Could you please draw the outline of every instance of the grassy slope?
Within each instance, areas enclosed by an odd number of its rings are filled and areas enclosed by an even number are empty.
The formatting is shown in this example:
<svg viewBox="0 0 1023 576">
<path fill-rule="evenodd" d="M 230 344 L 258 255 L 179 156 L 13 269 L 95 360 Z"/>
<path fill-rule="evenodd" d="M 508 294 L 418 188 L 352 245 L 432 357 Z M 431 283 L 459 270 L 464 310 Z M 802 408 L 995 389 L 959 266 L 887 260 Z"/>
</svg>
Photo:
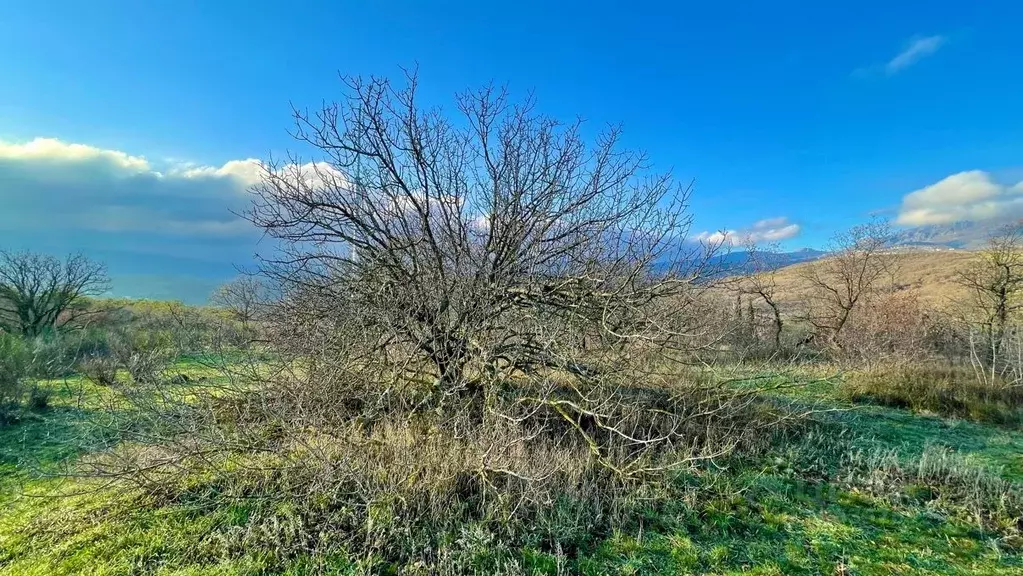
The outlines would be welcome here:
<svg viewBox="0 0 1023 576">
<path fill-rule="evenodd" d="M 971 251 L 911 251 L 898 254 L 896 272 L 894 280 L 897 285 L 916 295 L 922 303 L 940 308 L 964 296 L 964 290 L 955 283 L 957 271 L 962 270 L 978 257 L 978 253 Z M 793 305 L 801 301 L 806 288 L 806 282 L 800 276 L 801 272 L 811 264 L 804 263 L 785 267 L 777 272 L 778 293 L 780 302 L 787 305 Z"/>
<path fill-rule="evenodd" d="M 860 491 L 816 483 L 797 462 L 804 453 L 794 448 L 760 462 L 706 469 L 678 480 L 693 485 L 692 499 L 661 505 L 628 529 L 596 544 L 587 557 L 577 560 L 568 568 L 590 574 L 714 573 L 723 574 L 1018 574 L 1023 572 L 1023 558 L 965 519 L 937 511 L 923 499 L 883 499 Z M 128 494 L 92 492 L 55 499 L 42 497 L 57 488 L 78 489 L 88 485 L 36 478 L 28 462 L 47 468 L 73 453 L 97 390 L 74 380 L 67 383 L 51 383 L 56 395 L 50 411 L 30 416 L 17 425 L 0 428 L 0 575 L 129 574 L 262 574 L 263 559 L 256 553 L 239 549 L 229 556 L 223 554 L 222 533 L 244 529 L 246 514 L 243 508 L 212 510 L 148 507 Z M 831 415 L 853 431 L 864 448 L 887 447 L 910 459 L 939 445 L 966 455 L 967 460 L 992 468 L 1005 478 L 1023 482 L 1023 432 L 916 415 L 887 408 L 861 407 Z M 539 552 L 519 551 L 522 566 L 536 573 L 556 573 L 557 559 Z M 290 574 L 313 573 L 312 565 L 300 558 L 295 560 Z M 356 572 L 345 559 L 333 563 L 338 573 Z M 820 436 L 810 441 L 826 446 L 846 441 Z M 829 396 L 828 383 L 815 392 Z M 488 573 L 484 557 L 480 559 L 481 573 Z"/>
</svg>

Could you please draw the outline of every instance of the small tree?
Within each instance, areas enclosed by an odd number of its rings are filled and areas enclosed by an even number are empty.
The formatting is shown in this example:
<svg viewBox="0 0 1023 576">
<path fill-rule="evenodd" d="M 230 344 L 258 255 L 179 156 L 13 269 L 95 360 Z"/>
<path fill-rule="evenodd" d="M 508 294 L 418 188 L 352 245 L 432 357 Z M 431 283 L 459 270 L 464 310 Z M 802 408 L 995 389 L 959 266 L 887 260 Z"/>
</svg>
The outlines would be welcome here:
<svg viewBox="0 0 1023 576">
<path fill-rule="evenodd" d="M 104 266 L 81 254 L 73 254 L 62 260 L 51 256 L 27 252 L 0 251 L 0 328 L 31 338 L 39 335 L 50 329 L 66 324 L 83 312 L 78 307 L 86 297 L 101 294 L 107 290 L 109 282 Z"/>
<path fill-rule="evenodd" d="M 829 256 L 804 267 L 801 275 L 811 288 L 804 317 L 813 327 L 820 340 L 835 348 L 841 348 L 841 336 L 852 315 L 868 299 L 879 292 L 891 287 L 895 271 L 896 255 L 890 250 L 891 230 L 887 221 L 875 220 L 838 234 L 831 240 Z"/>
<path fill-rule="evenodd" d="M 976 363 L 989 370 L 1001 371 L 1008 341 L 1023 305 L 1023 233 L 1019 227 L 1012 227 L 1004 230 L 998 235 L 989 240 L 987 247 L 976 261 L 957 274 L 957 282 L 967 290 L 968 296 L 964 302 L 962 318 L 969 327 L 971 355 Z"/>
<path fill-rule="evenodd" d="M 25 383 L 30 373 L 31 354 L 24 341 L 15 335 L 0 332 L 0 423 L 1 425 L 22 402 L 26 391 Z"/>
<path fill-rule="evenodd" d="M 291 492 L 292 477 L 299 491 L 330 487 L 332 507 L 376 501 L 386 492 L 411 532 L 448 521 L 448 501 L 476 516 L 511 519 L 541 511 L 562 498 L 544 486 L 591 494 L 617 511 L 626 492 L 689 463 L 721 456 L 747 440 L 761 446 L 764 434 L 789 418 L 786 410 L 759 404 L 757 386 L 716 386 L 691 375 L 703 349 L 717 353 L 722 336 L 716 273 L 705 266 L 714 251 L 689 242 L 688 190 L 666 174 L 650 174 L 644 156 L 620 148 L 616 128 L 590 139 L 577 123 L 564 124 L 535 112 L 530 101 L 515 105 L 501 92 L 487 88 L 460 96 L 455 119 L 417 104 L 415 76 L 399 88 L 382 79 L 348 79 L 345 97 L 313 114 L 297 112 L 297 136 L 317 156 L 268 164 L 248 217 L 277 241 L 280 251 L 262 261 L 265 272 L 280 289 L 260 320 L 269 346 L 254 352 L 247 370 L 233 364 L 224 383 L 168 398 L 151 379 L 138 378 L 123 396 L 163 424 L 130 431 L 133 446 L 161 443 L 153 459 L 128 456 L 122 462 L 139 482 L 150 483 L 234 460 L 241 450 L 275 454 L 261 474 L 284 481 L 258 482 L 247 494 Z M 118 467 L 117 454 L 95 465 Z M 406 486 L 428 496 L 406 495 Z"/>
<path fill-rule="evenodd" d="M 771 256 L 777 252 L 777 248 L 773 245 L 766 250 L 758 250 L 756 243 L 749 240 L 746 244 L 746 251 L 749 258 L 750 272 L 739 281 L 738 286 L 740 293 L 761 301 L 771 310 L 773 342 L 775 349 L 781 348 L 781 338 L 784 324 L 776 294 L 777 288 L 776 273 L 777 265 L 771 261 Z"/>
<path fill-rule="evenodd" d="M 263 279 L 253 276 L 241 276 L 217 288 L 210 298 L 210 303 L 230 312 L 234 319 L 247 328 L 250 324 L 258 319 L 270 299 L 269 291 Z"/>
</svg>

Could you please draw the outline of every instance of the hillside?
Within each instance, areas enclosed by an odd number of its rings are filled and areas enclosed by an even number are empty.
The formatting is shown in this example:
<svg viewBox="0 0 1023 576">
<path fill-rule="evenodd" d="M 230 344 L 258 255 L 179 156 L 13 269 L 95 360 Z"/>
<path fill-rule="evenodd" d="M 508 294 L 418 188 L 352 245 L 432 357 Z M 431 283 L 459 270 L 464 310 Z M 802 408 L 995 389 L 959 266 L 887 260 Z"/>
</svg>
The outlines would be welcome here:
<svg viewBox="0 0 1023 576">
<path fill-rule="evenodd" d="M 979 252 L 973 251 L 945 250 L 912 250 L 898 253 L 897 257 L 894 281 L 899 288 L 910 292 L 918 297 L 921 303 L 933 308 L 943 308 L 965 295 L 963 289 L 955 281 L 957 273 L 979 257 Z M 776 276 L 779 298 L 783 305 L 790 307 L 798 304 L 807 290 L 805 281 L 801 276 L 811 263 L 802 262 L 779 269 Z"/>
</svg>

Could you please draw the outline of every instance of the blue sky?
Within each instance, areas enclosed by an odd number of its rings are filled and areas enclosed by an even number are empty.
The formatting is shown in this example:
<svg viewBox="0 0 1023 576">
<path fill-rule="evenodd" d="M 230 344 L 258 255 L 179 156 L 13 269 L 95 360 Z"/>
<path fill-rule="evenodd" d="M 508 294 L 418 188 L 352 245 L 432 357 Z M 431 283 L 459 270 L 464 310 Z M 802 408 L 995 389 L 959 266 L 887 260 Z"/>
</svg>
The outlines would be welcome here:
<svg viewBox="0 0 1023 576">
<path fill-rule="evenodd" d="M 940 2 L 482 2 L 45 1 L 3 2 L 0 29 L 0 245 L 21 245 L 56 252 L 79 246 L 108 260 L 123 291 L 196 298 L 259 248 L 257 235 L 237 227 L 229 211 L 244 205 L 243 186 L 251 176 L 239 162 L 289 148 L 289 103 L 314 106 L 338 93 L 337 73 L 398 75 L 398 66 L 418 64 L 424 103 L 450 106 L 454 92 L 495 80 L 520 94 L 533 89 L 543 111 L 565 118 L 581 116 L 594 126 L 620 121 L 627 145 L 645 149 L 655 166 L 697 183 L 693 204 L 698 232 L 770 230 L 789 248 L 820 245 L 835 231 L 880 212 L 907 226 L 962 218 L 979 219 L 1016 210 L 1023 179 L 1023 4 L 1014 1 Z"/>
</svg>

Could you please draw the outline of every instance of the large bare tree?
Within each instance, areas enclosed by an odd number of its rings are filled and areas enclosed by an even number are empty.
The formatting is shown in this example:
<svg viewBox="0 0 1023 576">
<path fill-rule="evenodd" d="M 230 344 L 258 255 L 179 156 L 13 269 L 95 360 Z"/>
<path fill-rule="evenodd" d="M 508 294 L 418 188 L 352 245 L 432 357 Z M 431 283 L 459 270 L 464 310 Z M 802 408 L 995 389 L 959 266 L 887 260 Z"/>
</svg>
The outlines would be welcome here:
<svg viewBox="0 0 1023 576">
<path fill-rule="evenodd" d="M 101 294 L 107 290 L 109 282 L 104 266 L 81 254 L 70 255 L 62 260 L 52 256 L 27 252 L 0 251 L 0 328 L 29 337 L 34 337 L 48 330 L 66 324 L 80 312 L 76 307 L 85 297 Z"/>
<path fill-rule="evenodd" d="M 689 241 L 688 187 L 676 184 L 669 174 L 650 173 L 645 156 L 621 148 L 616 127 L 596 134 L 580 122 L 564 124 L 536 112 L 531 101 L 513 103 L 503 91 L 489 88 L 460 95 L 455 110 L 424 109 L 416 100 L 416 77 L 399 86 L 382 79 L 347 79 L 343 98 L 313 113 L 296 112 L 296 137 L 312 155 L 268 163 L 248 215 L 281 249 L 261 262 L 276 292 L 260 323 L 268 344 L 224 367 L 225 377 L 210 393 L 192 388 L 178 400 L 166 385 L 139 379 L 123 396 L 159 424 L 143 429 L 129 424 L 116 432 L 133 447 L 158 444 L 159 450 L 111 452 L 91 461 L 99 475 L 126 476 L 147 486 L 269 452 L 275 457 L 255 464 L 261 477 L 280 479 L 234 493 L 250 498 L 320 492 L 362 515 L 386 492 L 399 506 L 411 527 L 459 499 L 500 511 L 487 516 L 509 518 L 548 509 L 565 491 L 582 487 L 603 502 L 616 490 L 641 486 L 641 480 L 699 459 L 714 458 L 745 442 L 761 444 L 766 431 L 796 417 L 778 402 L 760 404 L 757 386 L 725 386 L 693 374 L 704 350 L 717 354 L 723 334 L 716 280 L 723 274 L 706 264 L 716 248 Z M 429 490 L 428 505 L 420 506 L 408 490 Z M 762 386 L 776 386 L 773 374 Z"/>
<path fill-rule="evenodd" d="M 604 350 L 689 346 L 699 341 L 691 295 L 706 255 L 685 240 L 691 222 L 687 209 L 688 188 L 675 183 L 669 174 L 649 173 L 644 155 L 619 148 L 619 130 L 613 126 L 588 141 L 582 122 L 565 124 L 536 113 L 532 101 L 513 103 L 502 90 L 488 88 L 459 95 L 456 115 L 450 118 L 437 109 L 422 109 L 416 98 L 417 79 L 411 73 L 401 88 L 384 79 L 348 78 L 345 98 L 312 114 L 298 110 L 296 137 L 317 154 L 311 161 L 298 157 L 268 165 L 264 183 L 255 189 L 256 202 L 248 217 L 284 245 L 283 255 L 266 261 L 268 271 L 292 296 L 285 299 L 291 324 L 306 321 L 299 332 L 309 335 L 314 325 L 357 324 L 345 349 L 359 348 L 401 370 L 403 377 L 424 378 L 443 391 L 477 387 L 483 374 L 527 372 L 551 366 L 578 373 L 597 369 L 582 351 L 598 345 Z"/>
<path fill-rule="evenodd" d="M 868 223 L 856 226 L 833 237 L 829 247 L 830 255 L 803 268 L 802 276 L 811 289 L 805 318 L 814 327 L 815 333 L 825 344 L 835 347 L 841 347 L 841 336 L 851 317 L 872 295 L 892 286 L 897 256 L 891 249 L 891 230 L 887 221 L 875 220 Z"/>
</svg>

